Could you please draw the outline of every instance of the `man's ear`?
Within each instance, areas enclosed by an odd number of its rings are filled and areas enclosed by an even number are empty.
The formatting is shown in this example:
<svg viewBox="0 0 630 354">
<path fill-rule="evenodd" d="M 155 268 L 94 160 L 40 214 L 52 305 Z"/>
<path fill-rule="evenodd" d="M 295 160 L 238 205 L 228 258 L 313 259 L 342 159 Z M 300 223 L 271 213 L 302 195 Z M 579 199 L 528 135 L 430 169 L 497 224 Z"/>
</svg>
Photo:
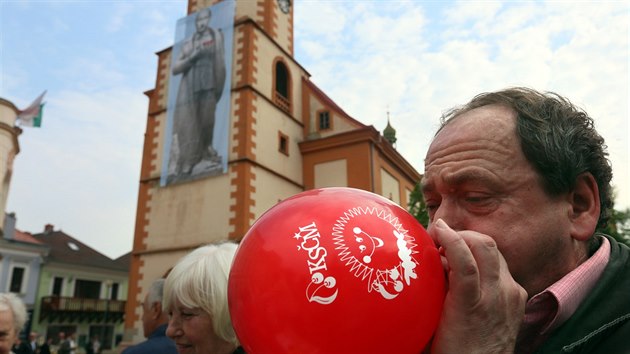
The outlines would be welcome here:
<svg viewBox="0 0 630 354">
<path fill-rule="evenodd" d="M 590 172 L 586 172 L 579 175 L 576 179 L 575 187 L 569 194 L 569 202 L 571 207 L 569 211 L 569 216 L 571 224 L 571 236 L 575 239 L 581 241 L 586 241 L 593 235 L 598 223 L 601 208 L 600 203 L 599 188 L 593 176 Z"/>
<path fill-rule="evenodd" d="M 151 304 L 151 306 L 152 318 L 157 319 L 161 317 L 162 313 L 162 309 L 161 302 L 156 301 Z"/>
</svg>

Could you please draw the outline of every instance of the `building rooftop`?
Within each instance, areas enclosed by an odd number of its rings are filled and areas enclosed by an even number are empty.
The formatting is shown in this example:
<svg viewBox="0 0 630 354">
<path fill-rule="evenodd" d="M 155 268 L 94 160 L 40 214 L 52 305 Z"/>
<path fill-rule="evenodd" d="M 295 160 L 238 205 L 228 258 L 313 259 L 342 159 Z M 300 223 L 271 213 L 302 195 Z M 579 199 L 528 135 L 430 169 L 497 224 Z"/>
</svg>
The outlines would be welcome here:
<svg viewBox="0 0 630 354">
<path fill-rule="evenodd" d="M 123 256 L 116 260 L 113 260 L 87 245 L 60 230 L 54 231 L 52 225 L 46 225 L 45 232 L 32 235 L 35 240 L 50 247 L 50 252 L 47 258 L 47 262 L 52 262 L 65 264 L 86 266 L 125 272 L 129 270 L 129 261 L 120 260 Z"/>
</svg>

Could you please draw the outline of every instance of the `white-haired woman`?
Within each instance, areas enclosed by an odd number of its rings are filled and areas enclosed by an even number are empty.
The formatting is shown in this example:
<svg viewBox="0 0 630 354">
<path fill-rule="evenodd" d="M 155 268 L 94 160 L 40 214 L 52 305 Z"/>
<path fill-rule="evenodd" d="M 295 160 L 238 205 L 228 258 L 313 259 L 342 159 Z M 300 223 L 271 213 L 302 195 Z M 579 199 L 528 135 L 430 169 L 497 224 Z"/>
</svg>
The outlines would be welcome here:
<svg viewBox="0 0 630 354">
<path fill-rule="evenodd" d="M 233 329 L 228 307 L 227 289 L 228 283 L 228 276 L 237 245 L 229 242 L 199 247 L 179 260 L 167 276 L 164 287 L 163 307 L 170 317 L 166 335 L 173 339 L 180 354 L 220 354 L 243 353 Z"/>
<path fill-rule="evenodd" d="M 25 306 L 22 300 L 13 293 L 0 293 L 0 354 L 6 354 L 11 353 L 12 346 L 17 342 L 19 334 L 25 324 L 27 315 Z"/>
</svg>

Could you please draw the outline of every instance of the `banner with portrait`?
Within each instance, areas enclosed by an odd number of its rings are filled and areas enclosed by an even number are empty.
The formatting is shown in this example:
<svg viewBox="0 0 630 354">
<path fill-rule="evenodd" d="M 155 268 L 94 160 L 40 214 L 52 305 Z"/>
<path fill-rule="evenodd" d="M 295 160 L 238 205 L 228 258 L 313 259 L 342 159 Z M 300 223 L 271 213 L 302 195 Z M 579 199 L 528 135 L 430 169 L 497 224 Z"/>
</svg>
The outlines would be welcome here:
<svg viewBox="0 0 630 354">
<path fill-rule="evenodd" d="M 232 49 L 234 26 L 235 0 L 220 2 L 212 6 L 202 9 L 179 20 L 176 25 L 175 42 L 172 49 L 167 108 L 167 124 L 165 132 L 164 151 L 160 184 L 164 186 L 173 183 L 185 182 L 207 176 L 219 175 L 227 172 L 229 122 L 230 118 Z"/>
</svg>

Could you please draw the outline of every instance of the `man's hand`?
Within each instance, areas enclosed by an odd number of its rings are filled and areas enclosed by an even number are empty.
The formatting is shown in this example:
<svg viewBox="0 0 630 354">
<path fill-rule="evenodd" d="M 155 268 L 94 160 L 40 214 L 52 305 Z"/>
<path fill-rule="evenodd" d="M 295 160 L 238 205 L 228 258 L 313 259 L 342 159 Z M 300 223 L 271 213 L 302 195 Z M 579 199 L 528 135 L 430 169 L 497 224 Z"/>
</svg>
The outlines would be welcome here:
<svg viewBox="0 0 630 354">
<path fill-rule="evenodd" d="M 526 291 L 512 278 L 505 260 L 499 251 L 495 242 L 491 237 L 472 231 L 455 231 L 439 218 L 429 232 L 440 248 L 443 264 L 447 273 L 448 288 L 440 322 L 432 343 L 431 353 L 513 353 L 516 338 L 523 318 L 527 295 Z"/>
</svg>

